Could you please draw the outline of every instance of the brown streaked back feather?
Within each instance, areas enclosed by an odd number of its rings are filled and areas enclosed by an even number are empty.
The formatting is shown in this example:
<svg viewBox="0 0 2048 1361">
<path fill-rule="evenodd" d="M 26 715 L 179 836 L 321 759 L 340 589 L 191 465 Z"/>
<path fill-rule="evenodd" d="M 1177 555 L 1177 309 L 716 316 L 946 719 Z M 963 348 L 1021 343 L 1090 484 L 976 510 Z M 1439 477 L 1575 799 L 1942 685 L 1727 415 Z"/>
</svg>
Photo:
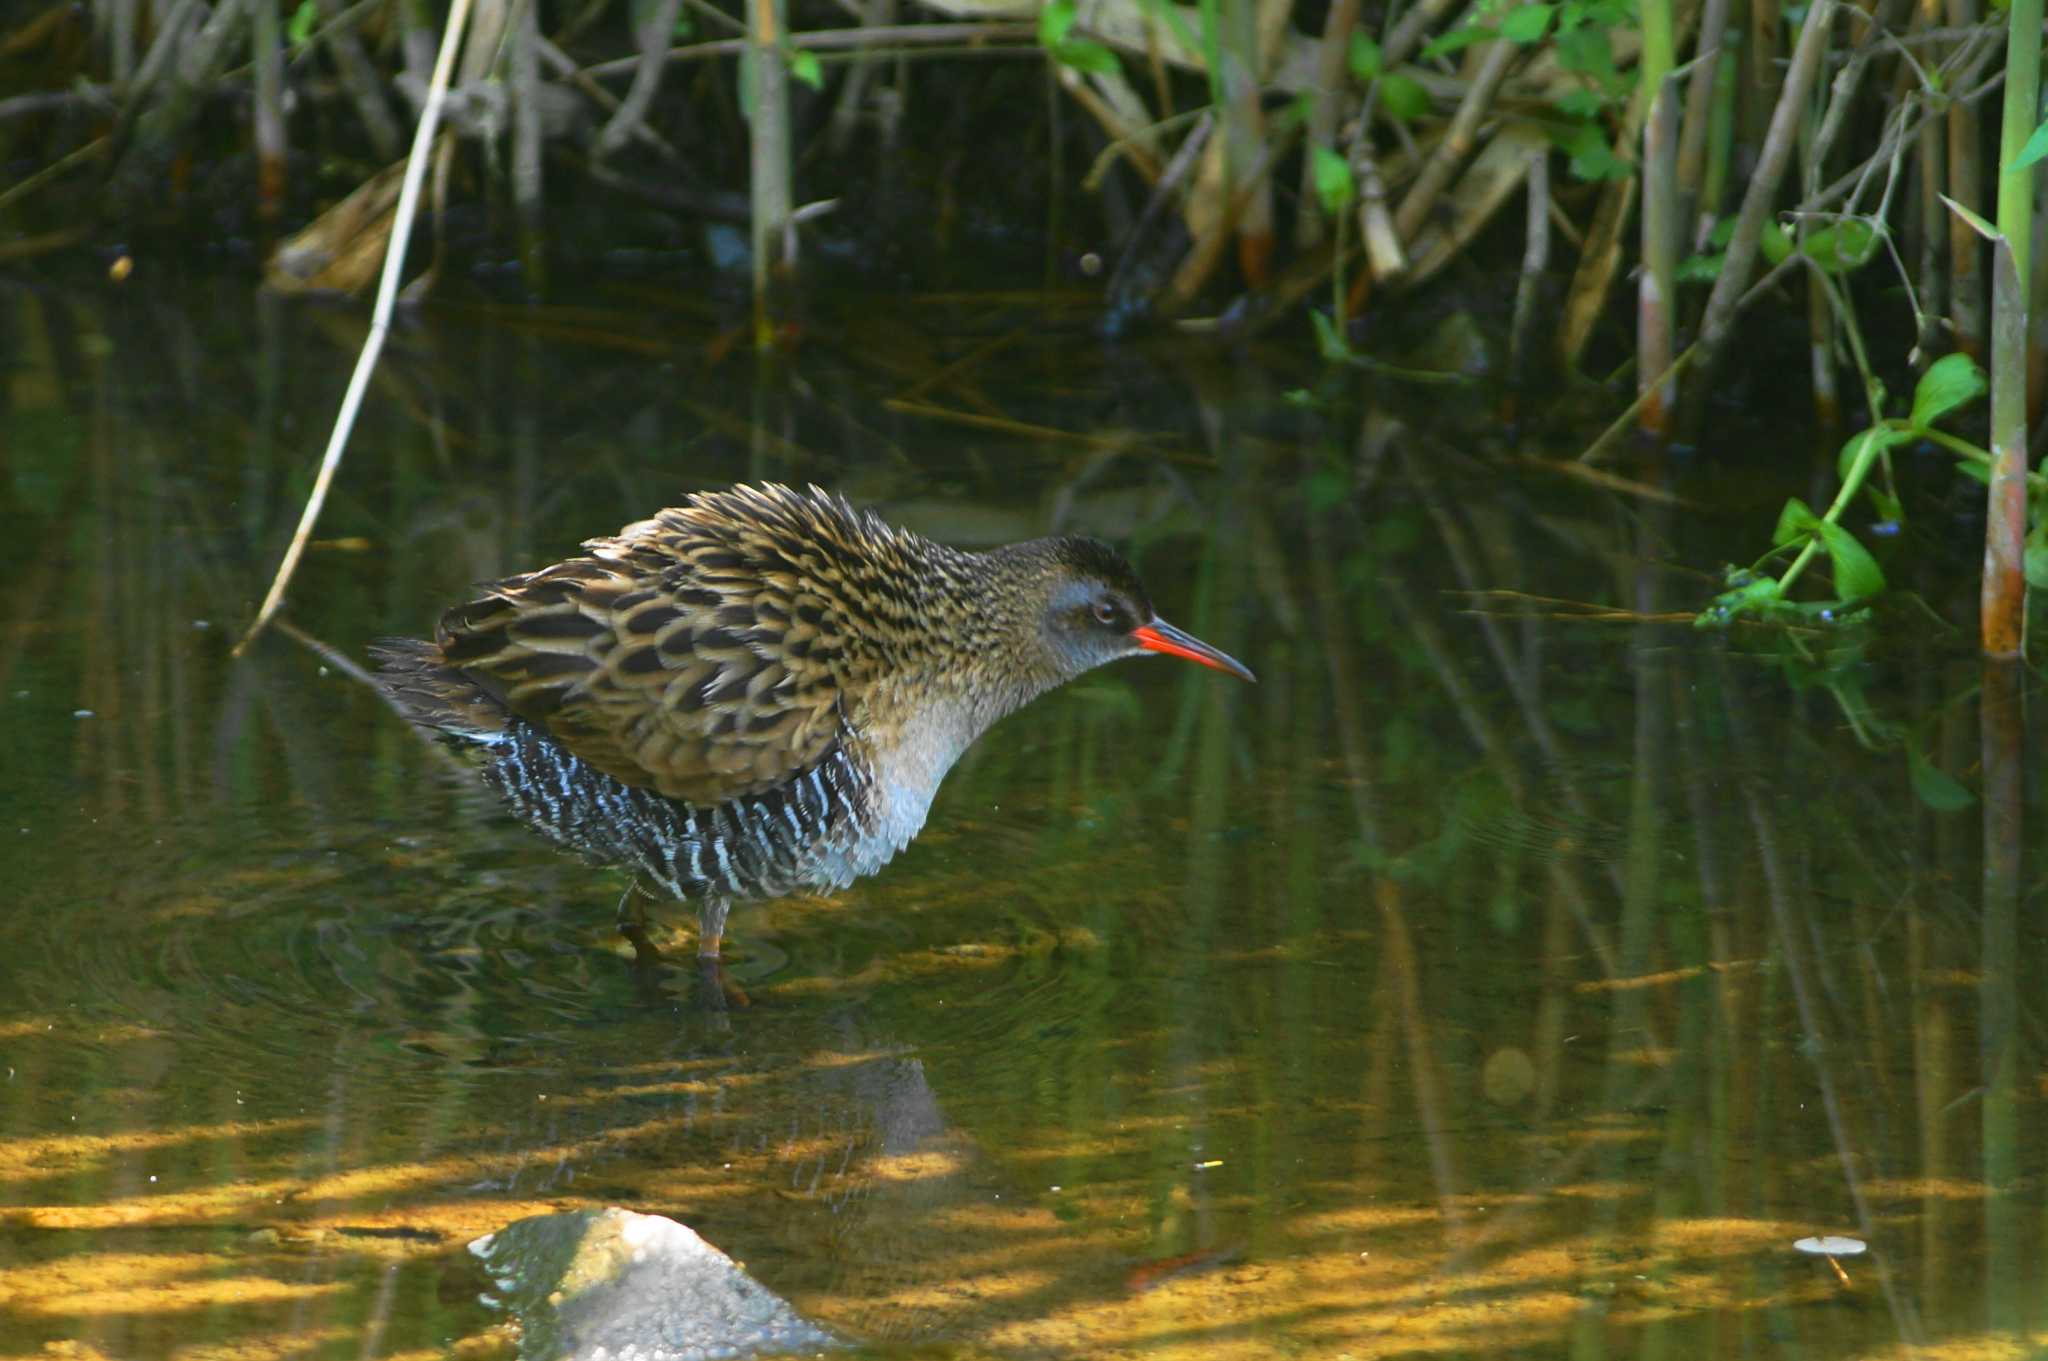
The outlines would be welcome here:
<svg viewBox="0 0 2048 1361">
<path fill-rule="evenodd" d="M 492 584 L 479 598 L 445 613 L 436 632 L 441 659 L 524 719 L 543 725 L 570 751 L 621 781 L 702 807 L 767 791 L 815 764 L 845 733 L 846 698 L 891 658 L 890 639 L 903 637 L 917 610 L 900 583 L 940 570 L 955 553 L 893 529 L 814 487 L 807 493 L 772 485 L 697 494 L 608 538 L 586 541 L 582 556 Z"/>
</svg>

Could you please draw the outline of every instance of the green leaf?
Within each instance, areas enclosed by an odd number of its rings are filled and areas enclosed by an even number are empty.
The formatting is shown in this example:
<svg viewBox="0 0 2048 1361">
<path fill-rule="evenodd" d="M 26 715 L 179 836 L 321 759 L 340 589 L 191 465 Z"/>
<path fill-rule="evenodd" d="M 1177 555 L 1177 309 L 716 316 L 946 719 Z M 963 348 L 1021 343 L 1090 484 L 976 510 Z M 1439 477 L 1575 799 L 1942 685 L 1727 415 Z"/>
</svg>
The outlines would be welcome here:
<svg viewBox="0 0 2048 1361">
<path fill-rule="evenodd" d="M 1416 119 L 1429 112 L 1432 104 L 1431 98 L 1426 89 L 1414 78 L 1397 73 L 1389 73 L 1380 82 L 1380 103 L 1389 116 L 1404 121 Z"/>
<path fill-rule="evenodd" d="M 1911 784 L 1916 797 L 1931 810 L 1938 812 L 1956 812 L 1975 804 L 1974 796 L 1956 780 L 1935 766 L 1922 755 L 1914 741 L 1905 743 Z"/>
<path fill-rule="evenodd" d="M 1800 498 L 1789 498 L 1774 529 L 1772 541 L 1775 546 L 1781 546 L 1810 537 L 1822 522 Z"/>
<path fill-rule="evenodd" d="M 2048 156 L 2048 122 L 2044 122 L 2034 130 L 2012 163 L 2005 168 L 2006 173 L 2024 169 Z"/>
<path fill-rule="evenodd" d="M 1121 68 L 1119 60 L 1111 49 L 1093 40 L 1067 38 L 1049 48 L 1051 56 L 1061 64 L 1085 74 L 1104 75 L 1116 74 Z"/>
<path fill-rule="evenodd" d="M 1311 171 L 1315 192 L 1326 214 L 1334 218 L 1343 213 L 1351 204 L 1355 191 L 1351 170 L 1345 158 L 1331 148 L 1318 145 L 1311 149 Z"/>
<path fill-rule="evenodd" d="M 1876 514 L 1880 520 L 1895 525 L 1903 525 L 1906 517 L 1901 500 L 1895 495 L 1873 484 L 1867 490 Z"/>
<path fill-rule="evenodd" d="M 1859 268 L 1875 255 L 1880 239 L 1873 227 L 1865 220 L 1851 218 L 1811 232 L 1799 246 L 1800 251 L 1815 260 L 1823 270 L 1833 273 L 1847 273 Z"/>
<path fill-rule="evenodd" d="M 1774 266 L 1782 263 L 1791 256 L 1795 248 L 1794 243 L 1774 219 L 1767 219 L 1762 229 L 1759 241 L 1760 250 L 1768 262 Z"/>
<path fill-rule="evenodd" d="M 1538 42 L 1548 30 L 1555 8 L 1554 4 L 1521 4 L 1507 13 L 1501 24 L 1501 36 L 1519 45 L 1528 45 Z"/>
<path fill-rule="evenodd" d="M 1571 173 L 1578 179 L 1590 182 L 1611 179 L 1627 179 L 1633 172 L 1633 166 L 1613 152 L 1606 129 L 1598 123 L 1590 122 L 1576 125 L 1562 133 L 1552 132 L 1553 140 L 1557 140 L 1569 156 Z"/>
<path fill-rule="evenodd" d="M 1567 71 L 1593 77 L 1605 84 L 1617 75 L 1607 23 L 1589 23 L 1559 34 L 1555 45 L 1560 63 Z"/>
<path fill-rule="evenodd" d="M 1329 315 L 1319 311 L 1311 311 L 1310 315 L 1317 337 L 1319 353 L 1326 362 L 1339 363 L 1349 363 L 1353 357 L 1349 344 Z"/>
<path fill-rule="evenodd" d="M 286 31 L 287 42 L 295 46 L 304 44 L 310 37 L 319 19 L 319 10 L 316 0 L 300 0 L 288 23 Z"/>
<path fill-rule="evenodd" d="M 2031 537 L 2023 552 L 2023 568 L 2025 577 L 2030 587 L 2039 590 L 2048 589 L 2048 543 L 2036 542 Z"/>
<path fill-rule="evenodd" d="M 1968 355 L 1958 352 L 1946 356 L 1932 364 L 1916 386 L 1909 422 L 1917 429 L 1927 429 L 1944 416 L 1988 392 L 1988 382 L 1981 367 Z"/>
<path fill-rule="evenodd" d="M 1859 432 L 1848 439 L 1838 455 L 1837 469 L 1838 477 L 1845 481 L 1851 476 L 1855 464 L 1865 442 L 1875 440 L 1879 453 L 1898 445 L 1912 442 L 1919 437 L 1916 431 L 1903 429 L 1889 421 Z"/>
<path fill-rule="evenodd" d="M 819 58 L 814 52 L 794 48 L 789 55 L 789 69 L 792 77 L 814 90 L 822 88 L 822 70 Z"/>
<path fill-rule="evenodd" d="M 2003 238 L 1996 227 L 1976 212 L 1945 195 L 1937 195 L 1946 206 L 1987 241 L 1996 242 Z"/>
<path fill-rule="evenodd" d="M 1595 88 L 1575 87 L 1558 96 L 1552 103 L 1562 114 L 1575 119 L 1590 119 L 1598 115 L 1608 102 L 1607 97 Z"/>
<path fill-rule="evenodd" d="M 1498 34 L 1491 26 L 1475 23 L 1469 23 L 1443 33 L 1424 46 L 1420 54 L 1422 60 L 1432 60 L 1458 51 L 1477 42 L 1493 38 Z"/>
<path fill-rule="evenodd" d="M 1305 480 L 1302 486 L 1304 501 L 1310 510 L 1319 512 L 1330 510 L 1343 503 L 1351 496 L 1352 488 L 1351 479 L 1339 470 L 1325 467 L 1318 469 Z"/>
<path fill-rule="evenodd" d="M 1078 0 L 1051 0 L 1039 12 L 1038 39 L 1041 45 L 1049 50 L 1055 48 L 1066 39 L 1078 17 Z"/>
<path fill-rule="evenodd" d="M 1782 589 L 1775 578 L 1765 577 L 1747 580 L 1718 596 L 1696 615 L 1694 624 L 1697 629 L 1724 628 L 1743 616 L 1754 613 L 1767 613 L 1782 601 Z"/>
<path fill-rule="evenodd" d="M 1675 274 L 1676 281 L 1683 283 L 1705 283 L 1717 280 L 1725 264 L 1725 254 L 1693 255 L 1680 262 Z"/>
<path fill-rule="evenodd" d="M 1822 520 L 1816 522 L 1819 534 L 1832 561 L 1835 586 L 1845 601 L 1855 601 L 1882 593 L 1885 585 L 1883 574 L 1875 559 L 1849 531 L 1838 524 Z"/>
<path fill-rule="evenodd" d="M 1349 68 L 1355 80 L 1361 85 L 1368 84 L 1382 73 L 1383 61 L 1380 46 L 1361 29 L 1352 28 L 1347 55 Z"/>
</svg>

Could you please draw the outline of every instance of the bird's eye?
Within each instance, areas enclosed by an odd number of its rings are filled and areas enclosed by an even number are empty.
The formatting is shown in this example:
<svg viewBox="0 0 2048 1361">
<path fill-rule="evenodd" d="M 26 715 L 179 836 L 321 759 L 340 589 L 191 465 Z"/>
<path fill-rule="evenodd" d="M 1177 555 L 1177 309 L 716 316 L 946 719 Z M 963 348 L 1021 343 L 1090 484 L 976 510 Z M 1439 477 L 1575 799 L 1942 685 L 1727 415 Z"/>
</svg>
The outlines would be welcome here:
<svg viewBox="0 0 2048 1361">
<path fill-rule="evenodd" d="M 1117 615 L 1117 608 L 1112 602 L 1105 600 L 1100 600 L 1093 605 L 1092 612 L 1096 621 L 1104 625 L 1110 625 L 1115 622 Z"/>
</svg>

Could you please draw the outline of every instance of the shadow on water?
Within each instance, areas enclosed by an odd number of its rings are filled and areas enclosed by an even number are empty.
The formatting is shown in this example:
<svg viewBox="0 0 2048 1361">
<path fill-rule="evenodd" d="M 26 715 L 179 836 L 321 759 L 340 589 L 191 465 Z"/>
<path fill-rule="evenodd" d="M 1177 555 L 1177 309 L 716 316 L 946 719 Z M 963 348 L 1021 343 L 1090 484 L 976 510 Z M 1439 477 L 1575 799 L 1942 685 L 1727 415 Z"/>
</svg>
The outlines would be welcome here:
<svg viewBox="0 0 2048 1361">
<path fill-rule="evenodd" d="M 755 374 L 715 355 L 706 325 L 674 305 L 429 316 L 390 355 L 290 611 L 297 626 L 355 656 L 376 635 L 417 631 L 471 582 L 544 561 L 694 487 L 759 476 L 826 482 L 933 536 L 973 546 L 1075 527 L 1128 544 L 1169 615 L 1256 668 L 1257 689 L 1147 664 L 1101 671 L 1000 726 L 954 772 L 913 850 L 843 895 L 743 908 L 728 936 L 753 1007 L 708 1009 L 690 967 L 637 970 L 610 925 L 619 882 L 533 840 L 346 676 L 279 636 L 230 664 L 225 646 L 267 581 L 354 352 L 353 316 L 262 301 L 239 313 L 167 292 L 6 294 L 3 520 L 13 549 L 0 642 L 7 898 L 0 933 L 0 1354 L 363 1356 L 492 1355 L 465 1241 L 529 1213 L 617 1204 L 683 1219 L 811 1317 L 886 1354 L 1207 1357 L 1559 1354 L 1872 1356 L 1939 1344 L 2016 1353 L 2040 1338 L 2044 1161 L 2039 871 L 2020 856 L 2042 766 L 2021 677 L 1980 670 L 1922 619 L 1883 622 L 1853 658 L 1779 636 L 1706 637 L 1673 620 L 1712 592 L 1708 569 L 1751 533 L 1704 470 L 1661 499 L 1510 467 L 1481 402 L 1388 398 L 1349 422 L 1281 399 L 1303 380 L 1276 357 L 1094 349 L 1007 300 L 852 309 L 784 371 Z M 1872 1251 L 1833 1264 L 1792 1250 L 1811 1233 L 1853 1234 Z M 1966 588 L 1926 568 L 1920 585 L 1938 608 Z M 1573 615 L 1569 600 L 1611 605 L 1630 625 Z"/>
</svg>

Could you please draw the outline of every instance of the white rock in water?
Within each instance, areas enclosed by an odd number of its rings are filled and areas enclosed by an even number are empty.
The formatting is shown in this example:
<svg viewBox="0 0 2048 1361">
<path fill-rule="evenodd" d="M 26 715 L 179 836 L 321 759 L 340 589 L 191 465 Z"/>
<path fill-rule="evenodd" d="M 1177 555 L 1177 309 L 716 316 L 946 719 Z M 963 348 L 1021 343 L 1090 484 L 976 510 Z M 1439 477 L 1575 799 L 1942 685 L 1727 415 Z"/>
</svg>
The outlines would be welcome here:
<svg viewBox="0 0 2048 1361">
<path fill-rule="evenodd" d="M 1843 1236 L 1813 1236 L 1797 1240 L 1793 1246 L 1802 1253 L 1840 1257 L 1858 1255 L 1867 1251 L 1867 1243 L 1855 1238 Z"/>
<path fill-rule="evenodd" d="M 766 1353 L 813 1352 L 843 1344 L 811 1323 L 689 1228 L 669 1218 L 611 1209 L 530 1217 L 472 1242 L 469 1250 L 481 1260 L 500 1294 L 486 1302 L 512 1311 L 521 1319 L 521 1361 L 732 1361 Z"/>
</svg>

